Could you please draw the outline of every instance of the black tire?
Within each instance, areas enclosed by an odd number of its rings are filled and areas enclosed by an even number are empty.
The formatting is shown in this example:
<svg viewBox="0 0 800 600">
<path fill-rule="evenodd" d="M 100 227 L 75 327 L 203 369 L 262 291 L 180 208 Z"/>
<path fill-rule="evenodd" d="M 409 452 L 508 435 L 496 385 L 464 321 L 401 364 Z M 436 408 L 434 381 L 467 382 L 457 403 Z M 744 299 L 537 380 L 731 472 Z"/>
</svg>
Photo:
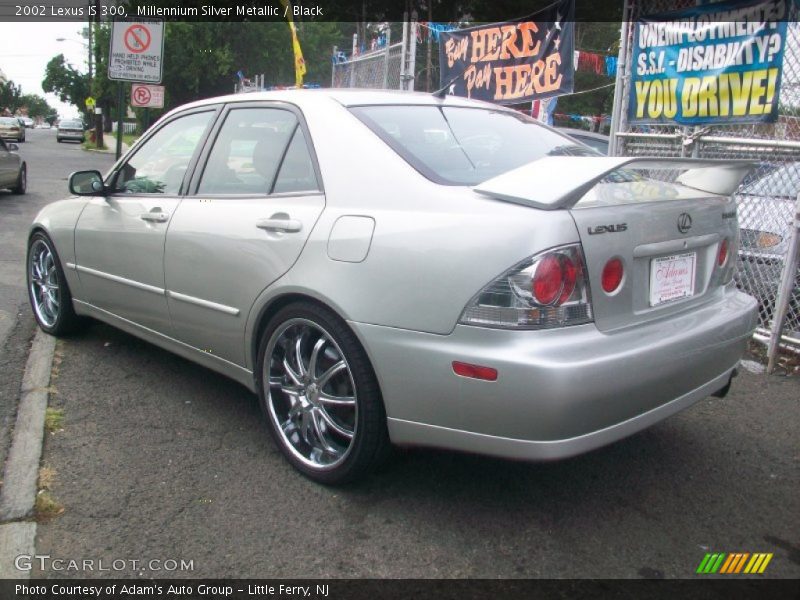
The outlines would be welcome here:
<svg viewBox="0 0 800 600">
<path fill-rule="evenodd" d="M 57 137 L 57 141 L 58 143 L 62 143 L 63 140 L 62 139 Z"/>
<path fill-rule="evenodd" d="M 60 336 L 75 332 L 84 326 L 85 320 L 75 314 L 72 302 L 72 297 L 64 273 L 62 266 L 54 245 L 48 236 L 42 232 L 36 232 L 29 238 L 26 260 L 26 276 L 28 296 L 37 323 L 42 330 L 51 335 Z M 57 315 L 51 324 L 44 320 L 37 309 L 32 283 L 31 253 L 34 248 L 38 248 L 40 244 L 44 244 L 49 250 L 52 255 L 59 291 L 59 307 Z"/>
<path fill-rule="evenodd" d="M 26 193 L 27 185 L 27 169 L 24 163 L 21 168 L 15 185 L 12 189 L 12 192 L 19 195 L 23 195 Z"/>
<path fill-rule="evenodd" d="M 377 379 L 366 354 L 356 337 L 344 321 L 328 309 L 312 302 L 300 302 L 283 307 L 272 318 L 260 338 L 256 375 L 260 403 L 273 438 L 286 459 L 305 476 L 319 483 L 330 485 L 339 485 L 362 478 L 379 466 L 389 456 L 390 448 L 384 405 Z M 318 354 L 334 354 L 334 361 L 343 361 L 349 374 L 355 408 L 353 418 L 354 428 L 347 448 L 333 464 L 320 466 L 310 465 L 298 456 L 297 443 L 302 444 L 300 429 L 294 429 L 295 449 L 278 423 L 277 406 L 289 397 L 284 395 L 282 386 L 277 389 L 269 383 L 270 372 L 265 373 L 268 346 L 273 345 L 270 360 L 270 371 L 281 362 L 275 357 L 286 349 L 277 346 L 282 335 L 288 335 L 293 323 L 298 323 L 297 327 L 317 328 L 323 337 L 333 341 L 331 345 L 319 347 L 330 349 Z M 324 426 L 322 431 L 328 435 L 319 434 L 320 429 L 309 427 L 305 434 L 317 440 L 321 437 L 330 440 L 335 431 Z M 310 383 L 301 396 L 310 400 L 313 394 Z M 321 383 L 318 388 L 320 397 L 326 385 L 331 384 Z M 272 412 L 269 404 L 274 401 Z M 307 373 L 316 370 L 308 368 Z"/>
</svg>

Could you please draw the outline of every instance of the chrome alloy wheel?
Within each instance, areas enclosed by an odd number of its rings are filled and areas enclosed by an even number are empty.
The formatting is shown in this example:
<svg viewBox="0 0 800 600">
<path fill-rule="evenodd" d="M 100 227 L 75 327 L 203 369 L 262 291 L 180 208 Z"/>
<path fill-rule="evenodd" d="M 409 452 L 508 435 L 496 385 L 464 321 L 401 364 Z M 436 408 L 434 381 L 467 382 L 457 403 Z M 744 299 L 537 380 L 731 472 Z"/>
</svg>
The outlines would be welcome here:
<svg viewBox="0 0 800 600">
<path fill-rule="evenodd" d="M 54 256 L 50 248 L 43 240 L 39 239 L 33 243 L 29 255 L 28 273 L 29 277 L 29 290 L 37 317 L 44 326 L 53 327 L 58 319 L 60 308 L 61 296 L 59 280 Z"/>
<path fill-rule="evenodd" d="M 342 351 L 331 335 L 317 324 L 307 319 L 295 318 L 288 320 L 275 330 L 268 342 L 262 377 L 269 415 L 284 444 L 296 458 L 309 467 L 320 470 L 332 469 L 344 461 L 351 449 L 356 432 L 358 413 L 356 389 L 350 367 Z"/>
</svg>

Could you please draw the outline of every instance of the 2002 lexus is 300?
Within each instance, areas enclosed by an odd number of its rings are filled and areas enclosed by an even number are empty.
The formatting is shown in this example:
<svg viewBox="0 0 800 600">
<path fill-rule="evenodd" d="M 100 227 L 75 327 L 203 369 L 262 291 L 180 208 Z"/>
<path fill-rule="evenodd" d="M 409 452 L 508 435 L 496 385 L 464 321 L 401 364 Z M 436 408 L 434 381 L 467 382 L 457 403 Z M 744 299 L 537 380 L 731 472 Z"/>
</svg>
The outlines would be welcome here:
<svg viewBox="0 0 800 600">
<path fill-rule="evenodd" d="M 517 459 L 556 459 L 585 452 L 643 429 L 711 394 L 725 394 L 755 323 L 756 303 L 732 284 L 738 237 L 735 203 L 730 196 L 748 167 L 744 164 L 607 158 L 513 110 L 457 98 L 423 94 L 335 90 L 285 90 L 207 99 L 181 107 L 164 116 L 104 177 L 95 170 L 71 175 L 70 196 L 42 209 L 31 228 L 27 264 L 29 296 L 40 328 L 57 336 L 74 329 L 84 316 L 102 320 L 235 379 L 257 393 L 278 446 L 293 467 L 320 483 L 340 483 L 363 475 L 381 461 L 391 444 L 431 446 Z M 653 178 L 655 169 L 677 171 L 670 184 Z"/>
</svg>

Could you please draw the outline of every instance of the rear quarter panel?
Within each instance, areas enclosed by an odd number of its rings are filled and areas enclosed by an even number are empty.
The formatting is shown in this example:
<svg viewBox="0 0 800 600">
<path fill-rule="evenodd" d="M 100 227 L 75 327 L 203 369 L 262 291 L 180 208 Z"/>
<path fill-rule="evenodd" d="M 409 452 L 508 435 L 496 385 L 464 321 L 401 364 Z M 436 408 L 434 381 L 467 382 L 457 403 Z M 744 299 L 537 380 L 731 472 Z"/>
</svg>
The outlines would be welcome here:
<svg viewBox="0 0 800 600">
<path fill-rule="evenodd" d="M 247 333 L 251 336 L 261 309 L 275 298 L 287 292 L 305 293 L 330 305 L 346 320 L 441 334 L 451 333 L 466 303 L 488 283 L 515 264 L 545 248 L 579 241 L 574 223 L 567 211 L 543 211 L 486 198 L 465 187 L 439 186 L 424 178 L 337 102 L 321 96 L 301 105 L 309 126 L 324 185 L 327 205 L 296 264 L 287 274 L 264 291 L 250 313 Z M 334 223 L 344 215 L 368 216 L 376 221 L 368 254 L 362 262 L 344 262 L 328 257 L 328 240 Z"/>
</svg>

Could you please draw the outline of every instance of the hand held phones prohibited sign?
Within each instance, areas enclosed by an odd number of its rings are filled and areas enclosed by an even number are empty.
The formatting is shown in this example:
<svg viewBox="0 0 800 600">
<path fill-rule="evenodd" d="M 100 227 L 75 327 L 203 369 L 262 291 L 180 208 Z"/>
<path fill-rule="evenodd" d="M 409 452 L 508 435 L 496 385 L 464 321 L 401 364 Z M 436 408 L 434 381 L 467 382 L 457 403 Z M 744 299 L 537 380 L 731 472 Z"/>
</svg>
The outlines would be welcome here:
<svg viewBox="0 0 800 600">
<path fill-rule="evenodd" d="M 160 83 L 162 79 L 163 67 L 164 21 L 152 20 L 144 21 L 117 21 L 113 23 L 108 71 L 108 77 L 113 80 L 130 81 L 149 83 Z"/>
</svg>

